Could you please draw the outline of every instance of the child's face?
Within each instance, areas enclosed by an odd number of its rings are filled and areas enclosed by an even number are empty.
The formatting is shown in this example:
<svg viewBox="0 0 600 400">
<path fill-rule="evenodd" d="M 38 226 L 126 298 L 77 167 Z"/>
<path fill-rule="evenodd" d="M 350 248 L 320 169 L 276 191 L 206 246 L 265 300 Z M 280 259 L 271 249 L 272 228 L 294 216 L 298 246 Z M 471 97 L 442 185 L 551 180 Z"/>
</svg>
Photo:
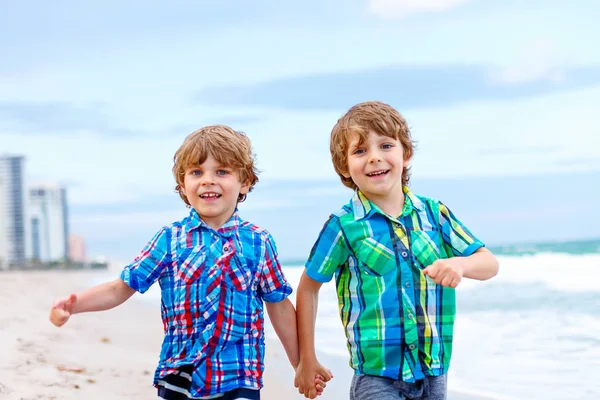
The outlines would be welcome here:
<svg viewBox="0 0 600 400">
<path fill-rule="evenodd" d="M 232 215 L 237 204 L 239 194 L 246 194 L 249 189 L 249 185 L 239 181 L 238 173 L 232 169 L 222 165 L 209 154 L 206 160 L 198 167 L 191 167 L 186 169 L 182 189 L 192 207 L 196 210 L 204 222 L 215 229 L 220 228 Z"/>
<path fill-rule="evenodd" d="M 374 132 L 369 132 L 368 137 L 363 143 L 359 144 L 360 135 L 354 135 L 350 137 L 347 160 L 348 170 L 345 176 L 351 179 L 366 197 L 373 201 L 393 198 L 398 195 L 402 196 L 402 176 L 404 168 L 408 165 L 410 160 L 405 160 L 402 144 L 399 140 L 380 135 Z"/>
</svg>

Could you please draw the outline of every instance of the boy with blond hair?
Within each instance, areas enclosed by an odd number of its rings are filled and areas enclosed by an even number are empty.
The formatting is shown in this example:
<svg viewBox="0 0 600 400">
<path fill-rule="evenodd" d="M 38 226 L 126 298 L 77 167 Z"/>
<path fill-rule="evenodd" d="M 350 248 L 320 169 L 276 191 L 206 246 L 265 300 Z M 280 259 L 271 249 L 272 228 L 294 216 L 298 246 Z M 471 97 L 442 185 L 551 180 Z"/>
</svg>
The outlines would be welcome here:
<svg viewBox="0 0 600 400">
<path fill-rule="evenodd" d="M 298 352 L 295 308 L 288 298 L 292 291 L 281 270 L 274 241 L 269 232 L 239 218 L 237 208 L 258 181 L 251 144 L 247 136 L 224 125 L 203 127 L 189 135 L 175 154 L 173 170 L 177 192 L 191 210 L 188 216 L 161 229 L 134 260 L 121 271 L 120 278 L 56 301 L 51 309 L 50 320 L 57 326 L 64 325 L 72 314 L 110 309 L 123 303 L 136 292 L 145 293 L 157 280 L 161 288 L 161 312 L 165 335 L 154 380 L 160 399 L 259 399 L 264 364 L 263 300 L 275 330 L 294 369 L 298 362 Z M 329 376 L 315 378 L 314 386 L 321 392 Z"/>
<path fill-rule="evenodd" d="M 409 189 L 410 165 L 414 147 L 406 121 L 393 107 L 380 102 L 364 102 L 353 107 L 339 119 L 331 133 L 330 148 L 334 168 L 345 186 L 355 191 L 354 196 L 339 212 L 330 216 L 312 249 L 297 291 L 297 310 L 299 334 L 300 358 L 295 384 L 305 396 L 312 399 L 317 394 L 311 383 L 311 376 L 323 369 L 316 358 L 314 346 L 315 319 L 320 286 L 335 277 L 341 319 L 346 334 L 351 366 L 354 370 L 349 399 L 356 400 L 420 399 L 437 400 L 446 399 L 448 366 L 450 362 L 455 314 L 455 287 L 465 278 L 484 280 L 493 277 L 498 271 L 497 259 L 459 220 L 444 203 L 430 198 L 416 195 Z"/>
</svg>

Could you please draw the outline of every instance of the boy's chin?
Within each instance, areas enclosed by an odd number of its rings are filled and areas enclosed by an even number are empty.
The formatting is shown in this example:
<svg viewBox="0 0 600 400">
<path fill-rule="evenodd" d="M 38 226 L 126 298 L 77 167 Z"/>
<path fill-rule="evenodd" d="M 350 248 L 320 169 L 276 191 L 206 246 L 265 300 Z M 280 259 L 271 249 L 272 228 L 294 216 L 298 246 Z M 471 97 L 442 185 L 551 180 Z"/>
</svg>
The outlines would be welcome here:
<svg viewBox="0 0 600 400">
<path fill-rule="evenodd" d="M 389 196 L 394 195 L 398 192 L 402 192 L 402 187 L 400 184 L 399 189 L 391 185 L 386 184 L 386 185 L 364 187 L 364 188 L 359 187 L 359 190 L 368 197 L 370 195 L 379 197 L 384 196 Z"/>
</svg>

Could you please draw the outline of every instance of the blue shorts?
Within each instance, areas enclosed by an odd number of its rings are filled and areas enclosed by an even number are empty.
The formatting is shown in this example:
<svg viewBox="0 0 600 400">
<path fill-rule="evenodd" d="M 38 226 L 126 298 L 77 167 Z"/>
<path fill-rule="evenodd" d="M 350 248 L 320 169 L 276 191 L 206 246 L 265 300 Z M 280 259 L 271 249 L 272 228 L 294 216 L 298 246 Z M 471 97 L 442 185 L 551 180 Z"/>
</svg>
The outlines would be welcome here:
<svg viewBox="0 0 600 400">
<path fill-rule="evenodd" d="M 433 377 L 427 377 L 414 383 L 410 383 L 377 376 L 365 375 L 354 375 L 352 381 L 350 392 L 350 400 L 371 400 L 375 399 L 380 400 L 446 400 L 447 396 L 447 375 Z"/>
</svg>

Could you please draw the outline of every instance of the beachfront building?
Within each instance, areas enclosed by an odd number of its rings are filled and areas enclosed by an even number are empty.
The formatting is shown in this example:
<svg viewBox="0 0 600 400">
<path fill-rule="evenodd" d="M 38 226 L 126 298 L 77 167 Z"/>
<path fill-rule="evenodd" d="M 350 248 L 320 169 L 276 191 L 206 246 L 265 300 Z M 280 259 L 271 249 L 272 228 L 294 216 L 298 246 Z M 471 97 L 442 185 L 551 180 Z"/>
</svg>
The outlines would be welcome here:
<svg viewBox="0 0 600 400">
<path fill-rule="evenodd" d="M 7 251 L 6 236 L 5 221 L 4 208 L 3 193 L 4 195 L 3 186 L 3 182 L 0 178 L 0 270 L 7 268 Z"/>
<path fill-rule="evenodd" d="M 2 230 L 3 243 L 6 260 L 6 264 L 21 266 L 25 264 L 26 260 L 26 210 L 25 193 L 24 170 L 24 157 L 19 155 L 0 155 L 0 179 L 2 182 L 2 189 L 0 193 L 0 202 L 2 202 Z"/>
<path fill-rule="evenodd" d="M 68 209 L 66 189 L 55 183 L 44 183 L 29 186 L 29 219 L 30 227 L 29 232 L 31 233 L 29 253 L 33 261 L 44 262 L 62 262 L 68 260 L 69 251 L 69 247 L 68 239 L 69 235 L 68 218 Z"/>
<path fill-rule="evenodd" d="M 79 235 L 70 235 L 68 245 L 69 243 L 69 260 L 75 263 L 87 263 L 87 254 L 86 250 L 85 241 L 83 237 Z"/>
</svg>

